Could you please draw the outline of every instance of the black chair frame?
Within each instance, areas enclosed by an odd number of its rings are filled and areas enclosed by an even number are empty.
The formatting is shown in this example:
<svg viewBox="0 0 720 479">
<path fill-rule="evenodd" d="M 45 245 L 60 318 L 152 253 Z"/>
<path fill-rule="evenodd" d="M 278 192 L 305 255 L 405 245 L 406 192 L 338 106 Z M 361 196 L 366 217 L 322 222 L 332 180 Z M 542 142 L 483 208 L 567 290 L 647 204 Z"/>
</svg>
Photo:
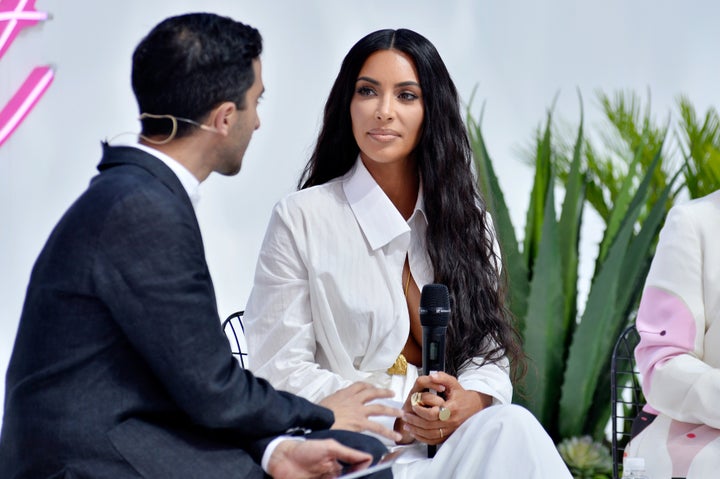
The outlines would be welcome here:
<svg viewBox="0 0 720 479">
<path fill-rule="evenodd" d="M 625 449 L 631 437 L 632 424 L 646 402 L 641 389 L 641 381 L 634 357 L 634 350 L 639 341 L 639 334 L 634 323 L 624 329 L 615 343 L 611 358 L 611 410 L 613 475 L 613 479 L 620 479 L 620 471 Z"/>
<path fill-rule="evenodd" d="M 246 358 L 249 354 L 244 350 L 242 345 L 245 339 L 245 334 L 243 320 L 244 311 L 236 311 L 227 317 L 222 324 L 222 328 L 231 346 L 232 353 L 238 360 L 243 368 L 246 368 Z"/>
</svg>

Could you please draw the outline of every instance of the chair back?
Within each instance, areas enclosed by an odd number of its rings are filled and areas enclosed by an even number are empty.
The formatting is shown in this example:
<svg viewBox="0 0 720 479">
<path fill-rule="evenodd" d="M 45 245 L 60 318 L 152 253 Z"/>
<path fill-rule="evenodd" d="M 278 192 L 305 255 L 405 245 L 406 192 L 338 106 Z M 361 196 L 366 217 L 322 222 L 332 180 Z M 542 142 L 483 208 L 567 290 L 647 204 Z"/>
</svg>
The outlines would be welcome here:
<svg viewBox="0 0 720 479">
<path fill-rule="evenodd" d="M 243 322 L 242 320 L 244 311 L 237 311 L 228 316 L 222 323 L 222 328 L 231 346 L 232 353 L 240 363 L 241 367 L 246 368 L 246 363 L 248 354 Z"/>
<path fill-rule="evenodd" d="M 611 358 L 611 407 L 613 478 L 618 479 L 625 448 L 631 437 L 631 430 L 633 421 L 646 403 L 641 388 L 641 382 L 634 355 L 634 350 L 640 339 L 634 323 L 623 331 L 615 343 Z"/>
</svg>

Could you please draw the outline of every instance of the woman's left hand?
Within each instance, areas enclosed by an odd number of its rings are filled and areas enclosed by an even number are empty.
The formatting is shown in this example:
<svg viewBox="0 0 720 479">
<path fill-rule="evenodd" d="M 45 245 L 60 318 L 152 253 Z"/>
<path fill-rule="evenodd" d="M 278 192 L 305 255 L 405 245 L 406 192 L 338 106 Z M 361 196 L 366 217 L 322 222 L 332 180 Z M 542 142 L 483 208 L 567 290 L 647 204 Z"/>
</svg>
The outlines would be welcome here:
<svg viewBox="0 0 720 479">
<path fill-rule="evenodd" d="M 403 434 L 409 434 L 418 440 L 428 444 L 435 445 L 443 442 L 469 417 L 492 404 L 492 397 L 476 391 L 466 390 L 462 387 L 456 378 L 443 372 L 435 372 L 428 376 L 419 376 L 403 408 L 405 412 L 404 419 Z M 427 391 L 429 389 L 444 393 L 445 399 L 435 393 Z"/>
</svg>

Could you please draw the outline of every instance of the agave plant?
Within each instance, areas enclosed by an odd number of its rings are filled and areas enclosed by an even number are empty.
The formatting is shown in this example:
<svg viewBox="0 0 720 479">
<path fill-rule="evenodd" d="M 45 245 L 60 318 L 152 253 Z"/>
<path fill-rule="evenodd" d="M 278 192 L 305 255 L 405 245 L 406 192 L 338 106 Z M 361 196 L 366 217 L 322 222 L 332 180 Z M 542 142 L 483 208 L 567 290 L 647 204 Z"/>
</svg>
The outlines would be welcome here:
<svg viewBox="0 0 720 479">
<path fill-rule="evenodd" d="M 481 131 L 481 118 L 476 120 L 468 111 L 467 120 L 479 184 L 495 223 L 504 263 L 503 271 L 509 288 L 509 308 L 517 320 L 529 361 L 528 373 L 514 400 L 533 412 L 556 442 L 563 438 L 587 435 L 601 441 L 610 414 L 609 361 L 614 342 L 634 311 L 650 261 L 658 232 L 665 218 L 677 173 L 659 190 L 651 192 L 657 195 L 655 202 L 648 203 L 652 181 L 664 160 L 662 141 L 655 148 L 652 159 L 646 167 L 638 167 L 645 153 L 646 138 L 641 140 L 633 155 L 627 174 L 608 204 L 606 226 L 600 246 L 584 311 L 578 316 L 578 288 L 579 240 L 585 204 L 590 201 L 588 171 L 582 161 L 587 143 L 583 131 L 583 109 L 567 172 L 558 181 L 554 159 L 560 147 L 553 137 L 552 113 L 548 113 L 546 123 L 536 142 L 535 173 L 522 243 L 518 240 Z M 559 216 L 556 211 L 555 188 L 559 184 L 565 190 Z"/>
</svg>

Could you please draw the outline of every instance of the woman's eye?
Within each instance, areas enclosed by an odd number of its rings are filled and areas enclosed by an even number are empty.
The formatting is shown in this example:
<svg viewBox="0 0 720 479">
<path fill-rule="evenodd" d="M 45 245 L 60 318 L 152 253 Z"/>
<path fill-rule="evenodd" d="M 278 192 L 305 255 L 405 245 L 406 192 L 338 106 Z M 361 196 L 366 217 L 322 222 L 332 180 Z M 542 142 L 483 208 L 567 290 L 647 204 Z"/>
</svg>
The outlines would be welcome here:
<svg viewBox="0 0 720 479">
<path fill-rule="evenodd" d="M 362 96 L 369 96 L 374 94 L 375 93 L 373 89 L 367 86 L 362 86 L 357 89 L 357 93 Z"/>
<path fill-rule="evenodd" d="M 404 92 L 399 94 L 399 98 L 404 101 L 412 101 L 418 99 L 417 95 L 411 92 Z"/>
</svg>

